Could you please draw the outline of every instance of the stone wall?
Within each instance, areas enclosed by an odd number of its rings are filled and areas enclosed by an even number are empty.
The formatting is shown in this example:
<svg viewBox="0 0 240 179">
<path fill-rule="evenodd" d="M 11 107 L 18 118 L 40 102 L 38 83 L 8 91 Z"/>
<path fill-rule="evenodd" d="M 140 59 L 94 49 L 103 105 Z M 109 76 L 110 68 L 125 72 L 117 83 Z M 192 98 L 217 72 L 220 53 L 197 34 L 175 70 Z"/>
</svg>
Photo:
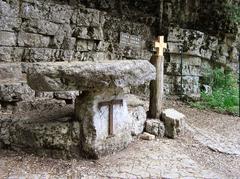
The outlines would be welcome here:
<svg viewBox="0 0 240 179">
<path fill-rule="evenodd" d="M 168 37 L 168 52 L 166 53 L 165 70 L 166 77 L 165 78 L 165 92 L 168 94 L 181 94 L 181 86 L 183 86 L 183 93 L 189 97 L 198 98 L 200 97 L 201 77 L 205 74 L 211 69 L 218 67 L 222 67 L 226 69 L 231 69 L 237 73 L 238 67 L 238 50 L 237 46 L 238 44 L 235 36 L 230 34 L 226 35 L 222 38 L 215 36 L 210 35 L 199 31 L 187 29 L 177 28 L 173 28 L 169 30 Z M 181 84 L 181 57 L 183 61 L 182 70 L 183 80 Z"/>
<path fill-rule="evenodd" d="M 79 61 L 93 61 L 131 59 L 150 59 L 151 54 L 148 42 L 152 40 L 153 36 L 151 24 L 152 25 L 154 20 L 143 19 L 142 21 L 129 19 L 123 16 L 117 16 L 95 9 L 87 8 L 81 4 L 73 2 L 63 1 L 23 0 L 10 0 L 6 1 L 0 0 L 0 44 L 0 80 L 5 82 L 0 83 L 0 103 L 3 108 L 8 107 L 10 103 L 21 101 L 31 100 L 35 97 L 44 97 L 70 100 L 76 93 L 42 93 L 32 91 L 26 84 L 25 74 L 28 65 L 34 62 Z M 121 47 L 119 44 L 119 38 L 120 32 L 124 32 L 142 37 L 142 48 L 138 49 Z M 149 15 L 148 18 L 155 18 Z"/>
</svg>

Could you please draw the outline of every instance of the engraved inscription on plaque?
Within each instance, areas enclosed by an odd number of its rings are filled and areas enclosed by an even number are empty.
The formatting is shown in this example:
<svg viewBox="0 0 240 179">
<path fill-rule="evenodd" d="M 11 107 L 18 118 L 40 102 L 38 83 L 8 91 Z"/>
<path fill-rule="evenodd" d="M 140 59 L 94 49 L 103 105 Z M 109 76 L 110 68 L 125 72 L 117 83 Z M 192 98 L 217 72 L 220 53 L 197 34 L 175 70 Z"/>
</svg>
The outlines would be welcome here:
<svg viewBox="0 0 240 179">
<path fill-rule="evenodd" d="M 120 35 L 120 45 L 124 47 L 131 47 L 138 48 L 142 48 L 141 37 L 139 36 L 133 35 L 129 35 L 131 34 L 121 32 Z"/>
</svg>

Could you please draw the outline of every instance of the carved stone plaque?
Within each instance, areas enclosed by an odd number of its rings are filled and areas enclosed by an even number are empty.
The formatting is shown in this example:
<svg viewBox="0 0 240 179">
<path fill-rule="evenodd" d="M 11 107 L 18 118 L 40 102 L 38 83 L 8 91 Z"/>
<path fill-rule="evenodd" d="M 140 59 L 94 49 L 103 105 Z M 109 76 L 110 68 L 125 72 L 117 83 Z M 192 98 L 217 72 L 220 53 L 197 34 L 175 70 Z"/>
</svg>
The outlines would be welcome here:
<svg viewBox="0 0 240 179">
<path fill-rule="evenodd" d="M 141 37 L 139 36 L 133 35 L 129 35 L 131 34 L 121 32 L 120 35 L 120 45 L 124 47 L 131 47 L 138 48 L 142 48 L 142 44 Z"/>
</svg>

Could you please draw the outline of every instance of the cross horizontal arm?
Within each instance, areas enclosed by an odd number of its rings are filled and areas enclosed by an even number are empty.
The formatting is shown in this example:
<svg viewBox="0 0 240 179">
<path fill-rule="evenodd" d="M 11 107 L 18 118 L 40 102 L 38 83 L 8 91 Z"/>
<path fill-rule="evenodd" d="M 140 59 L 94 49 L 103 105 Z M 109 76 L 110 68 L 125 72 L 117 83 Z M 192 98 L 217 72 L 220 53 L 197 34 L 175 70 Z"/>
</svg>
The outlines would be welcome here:
<svg viewBox="0 0 240 179">
<path fill-rule="evenodd" d="M 114 100 L 102 102 L 98 103 L 98 107 L 99 109 L 104 106 L 108 106 L 119 105 L 123 105 L 123 100 L 122 99 L 120 100 Z"/>
</svg>

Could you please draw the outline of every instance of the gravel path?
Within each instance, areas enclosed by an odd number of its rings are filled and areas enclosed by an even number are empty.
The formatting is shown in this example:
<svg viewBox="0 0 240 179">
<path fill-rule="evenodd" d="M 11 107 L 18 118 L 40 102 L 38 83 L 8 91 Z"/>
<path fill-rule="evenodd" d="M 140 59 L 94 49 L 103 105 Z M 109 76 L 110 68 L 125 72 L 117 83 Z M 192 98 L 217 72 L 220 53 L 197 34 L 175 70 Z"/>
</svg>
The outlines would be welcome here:
<svg viewBox="0 0 240 179">
<path fill-rule="evenodd" d="M 34 178 L 68 178 L 101 178 L 190 178 L 240 178 L 240 156 L 238 155 L 240 138 L 240 118 L 215 113 L 208 111 L 201 111 L 191 108 L 180 102 L 172 101 L 167 101 L 164 107 L 172 107 L 184 113 L 187 117 L 188 130 L 186 131 L 185 135 L 175 140 L 167 139 L 166 138 L 153 141 L 145 141 L 137 140 L 126 149 L 118 153 L 104 157 L 97 161 L 81 160 L 75 160 L 67 161 L 44 158 L 8 151 L 0 151 L 0 178 L 17 178 L 21 177 Z M 210 138 L 214 138 L 209 142 L 205 142 Z M 219 139 L 222 143 L 216 145 Z"/>
</svg>

